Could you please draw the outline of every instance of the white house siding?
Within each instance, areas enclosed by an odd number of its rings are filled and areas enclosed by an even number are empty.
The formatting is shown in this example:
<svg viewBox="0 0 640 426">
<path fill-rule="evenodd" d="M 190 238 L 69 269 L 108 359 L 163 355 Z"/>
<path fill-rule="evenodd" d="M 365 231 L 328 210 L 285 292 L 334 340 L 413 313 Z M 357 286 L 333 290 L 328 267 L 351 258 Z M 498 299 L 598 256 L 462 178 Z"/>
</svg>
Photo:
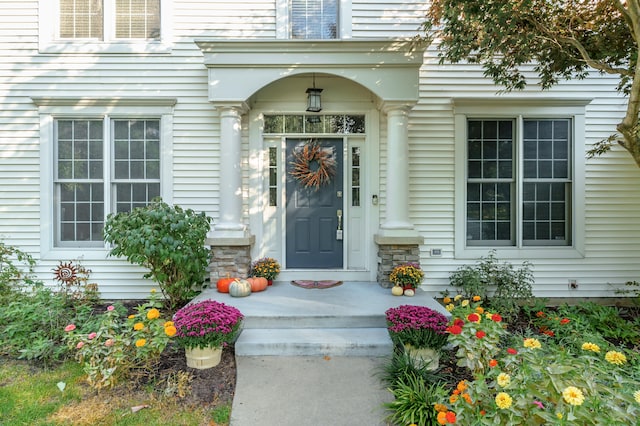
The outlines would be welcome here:
<svg viewBox="0 0 640 426">
<path fill-rule="evenodd" d="M 217 188 L 224 176 L 220 176 L 219 129 L 217 113 L 207 100 L 207 71 L 194 39 L 272 39 L 278 36 L 277 20 L 279 0 L 228 1 L 176 0 L 172 4 L 173 28 L 171 50 L 164 54 L 39 54 L 38 0 L 0 0 L 0 239 L 32 254 L 38 261 L 38 278 L 53 284 L 51 270 L 60 261 L 74 260 L 83 255 L 83 264 L 93 271 L 91 280 L 98 283 L 104 298 L 143 298 L 154 285 L 141 279 L 142 270 L 125 262 L 106 258 L 105 250 L 63 251 L 41 255 L 40 226 L 40 190 L 49 183 L 40 181 L 41 166 L 38 110 L 31 97 L 73 96 L 106 99 L 116 96 L 174 98 L 172 187 L 169 201 L 217 217 L 220 200 Z M 426 53 L 426 65 L 421 69 L 420 100 L 410 115 L 409 143 L 410 199 L 410 218 L 425 240 L 421 258 L 427 272 L 425 288 L 435 293 L 446 288 L 449 274 L 460 265 L 473 263 L 473 259 L 455 259 L 454 230 L 455 197 L 453 97 L 493 97 L 497 89 L 473 66 L 438 66 L 433 48 Z M 533 258 L 538 296 L 611 296 L 609 282 L 617 285 L 640 277 L 640 225 L 636 219 L 640 204 L 636 183 L 640 173 L 626 152 L 618 149 L 606 156 L 586 161 L 585 233 L 584 258 L 571 259 Z M 351 38 L 389 38 L 414 37 L 425 14 L 425 1 L 346 0 L 352 10 Z M 565 83 L 549 92 L 540 92 L 535 86 L 504 98 L 530 98 L 594 96 L 595 100 L 586 108 L 587 145 L 610 135 L 623 112 L 622 101 L 615 93 L 613 79 L 598 78 Z M 386 138 L 386 119 L 380 114 L 380 220 L 384 221 Z M 243 158 L 248 158 L 248 134 L 244 117 Z M 580 290 L 567 292 L 567 279 L 577 279 Z M 443 257 L 429 257 L 430 248 L 442 248 Z M 515 265 L 526 259 L 510 258 Z M 242 178 L 248 183 L 248 166 Z"/>
<path fill-rule="evenodd" d="M 427 8 L 427 1 L 377 0 L 352 0 L 352 32 L 354 38 L 366 38 L 413 37 L 419 33 L 419 28 L 425 17 Z"/>
<path fill-rule="evenodd" d="M 410 143 L 411 196 L 410 207 L 413 221 L 426 240 L 421 255 L 426 271 L 425 288 L 436 293 L 446 289 L 450 273 L 462 265 L 475 263 L 475 259 L 456 259 L 454 233 L 456 226 L 463 230 L 464 223 L 454 224 L 455 198 L 453 98 L 500 98 L 505 100 L 550 98 L 563 99 L 589 97 L 595 99 L 586 107 L 585 156 L 590 145 L 612 134 L 624 111 L 623 99 L 615 91 L 616 79 L 597 75 L 585 80 L 564 82 L 549 91 L 542 92 L 535 84 L 520 92 L 498 95 L 498 88 L 475 67 L 468 65 L 438 65 L 437 54 L 432 47 L 427 52 L 421 74 L 420 101 L 411 114 Z M 545 257 L 544 253 L 531 258 L 501 257 L 498 249 L 497 256 L 518 266 L 525 260 L 532 262 L 535 279 L 534 294 L 543 297 L 616 297 L 614 289 L 623 287 L 625 282 L 640 278 L 640 225 L 637 219 L 637 212 L 640 207 L 637 186 L 640 172 L 630 156 L 622 149 L 617 147 L 603 157 L 585 160 L 585 210 L 575 215 L 584 215 L 585 225 L 584 256 L 580 258 Z M 568 291 L 568 282 L 571 278 L 578 281 L 579 290 Z M 442 257 L 431 257 L 429 251 L 432 247 L 442 249 Z"/>
</svg>

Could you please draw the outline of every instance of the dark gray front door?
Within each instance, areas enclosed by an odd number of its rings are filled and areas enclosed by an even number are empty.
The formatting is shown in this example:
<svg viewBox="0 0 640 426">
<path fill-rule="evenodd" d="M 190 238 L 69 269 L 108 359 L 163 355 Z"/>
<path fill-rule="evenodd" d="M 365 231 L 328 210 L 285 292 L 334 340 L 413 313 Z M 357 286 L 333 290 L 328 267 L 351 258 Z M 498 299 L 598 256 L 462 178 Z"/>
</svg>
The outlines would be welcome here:
<svg viewBox="0 0 640 426">
<path fill-rule="evenodd" d="M 343 210 L 342 139 L 287 139 L 286 148 L 286 268 L 308 268 L 312 269 L 343 268 L 343 240 L 338 237 L 339 221 L 338 216 Z M 316 161 L 308 161 L 308 174 L 296 178 L 292 174 L 295 170 L 295 162 L 300 163 L 300 156 L 296 158 L 295 153 L 314 144 L 318 145 L 329 161 L 325 161 L 325 167 L 333 163 L 334 167 L 329 179 L 318 186 L 313 185 L 313 180 L 305 185 L 304 178 L 313 178 L 321 165 Z"/>
</svg>

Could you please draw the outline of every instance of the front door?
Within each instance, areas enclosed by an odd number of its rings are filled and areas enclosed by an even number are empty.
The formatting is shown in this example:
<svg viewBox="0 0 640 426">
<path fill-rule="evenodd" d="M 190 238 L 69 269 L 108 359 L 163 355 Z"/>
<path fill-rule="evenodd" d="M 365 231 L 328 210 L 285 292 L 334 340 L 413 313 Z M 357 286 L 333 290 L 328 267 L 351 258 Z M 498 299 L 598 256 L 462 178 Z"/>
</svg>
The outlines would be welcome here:
<svg viewBox="0 0 640 426">
<path fill-rule="evenodd" d="M 343 140 L 335 138 L 317 139 L 286 139 L 286 185 L 285 189 L 286 209 L 286 268 L 332 269 L 343 267 L 343 176 Z"/>
</svg>

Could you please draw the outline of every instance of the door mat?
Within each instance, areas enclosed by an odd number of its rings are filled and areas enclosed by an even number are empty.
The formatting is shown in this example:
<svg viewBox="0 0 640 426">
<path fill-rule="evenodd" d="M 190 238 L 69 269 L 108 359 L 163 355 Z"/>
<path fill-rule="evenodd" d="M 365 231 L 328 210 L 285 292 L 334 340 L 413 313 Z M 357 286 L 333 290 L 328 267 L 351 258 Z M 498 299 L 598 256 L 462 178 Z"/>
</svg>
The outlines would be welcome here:
<svg viewBox="0 0 640 426">
<path fill-rule="evenodd" d="M 308 289 L 323 289 L 338 286 L 342 284 L 342 281 L 328 280 L 317 281 L 311 280 L 294 280 L 290 282 L 296 286 Z"/>
</svg>

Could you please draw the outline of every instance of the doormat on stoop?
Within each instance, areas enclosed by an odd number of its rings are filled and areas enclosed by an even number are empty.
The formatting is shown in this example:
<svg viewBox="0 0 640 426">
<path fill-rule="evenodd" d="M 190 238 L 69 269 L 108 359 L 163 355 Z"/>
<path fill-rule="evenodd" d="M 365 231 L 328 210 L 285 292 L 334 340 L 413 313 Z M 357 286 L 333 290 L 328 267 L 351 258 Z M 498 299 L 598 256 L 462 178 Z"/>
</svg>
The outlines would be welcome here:
<svg viewBox="0 0 640 426">
<path fill-rule="evenodd" d="M 338 286 L 342 284 L 342 281 L 330 280 L 323 280 L 319 281 L 311 280 L 294 280 L 290 282 L 296 286 L 303 288 L 310 289 L 323 289 Z"/>
</svg>

